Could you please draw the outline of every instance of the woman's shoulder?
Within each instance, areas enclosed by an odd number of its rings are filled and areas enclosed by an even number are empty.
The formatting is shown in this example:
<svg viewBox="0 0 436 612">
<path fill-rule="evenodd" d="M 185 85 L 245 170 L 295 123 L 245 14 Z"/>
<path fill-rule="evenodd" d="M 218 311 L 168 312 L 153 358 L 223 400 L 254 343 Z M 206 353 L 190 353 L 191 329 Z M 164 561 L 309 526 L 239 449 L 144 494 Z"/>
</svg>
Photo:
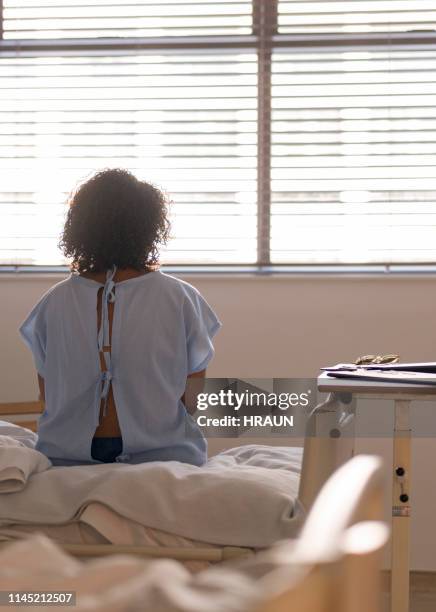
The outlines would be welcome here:
<svg viewBox="0 0 436 612">
<path fill-rule="evenodd" d="M 159 271 L 159 280 L 162 286 L 163 286 L 170 292 L 183 298 L 189 298 L 200 295 L 198 289 L 186 281 L 172 275 Z"/>
<path fill-rule="evenodd" d="M 20 331 L 24 336 L 26 333 L 26 329 L 30 327 L 41 326 L 46 326 L 49 320 L 53 319 L 53 314 L 58 310 L 56 307 L 58 303 L 58 296 L 65 291 L 69 278 L 67 278 L 53 285 L 39 298 L 32 308 L 24 322 L 20 325 Z M 67 299 L 64 303 L 68 303 Z"/>
<path fill-rule="evenodd" d="M 42 308 L 55 300 L 59 295 L 64 294 L 71 282 L 69 277 L 58 282 L 51 286 L 48 290 L 44 292 L 35 305 L 35 309 L 37 307 Z"/>
</svg>

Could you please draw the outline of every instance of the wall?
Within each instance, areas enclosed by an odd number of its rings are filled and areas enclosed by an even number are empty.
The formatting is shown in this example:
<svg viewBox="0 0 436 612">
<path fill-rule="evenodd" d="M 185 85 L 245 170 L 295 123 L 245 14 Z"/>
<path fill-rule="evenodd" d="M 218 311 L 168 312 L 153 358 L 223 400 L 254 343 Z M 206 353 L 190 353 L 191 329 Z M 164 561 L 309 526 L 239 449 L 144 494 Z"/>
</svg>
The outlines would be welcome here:
<svg viewBox="0 0 436 612">
<path fill-rule="evenodd" d="M 316 376 L 319 366 L 349 360 L 366 353 L 399 353 L 403 360 L 436 360 L 436 326 L 434 322 L 436 303 L 436 278 L 431 276 L 279 276 L 266 277 L 218 275 L 183 277 L 197 286 L 217 311 L 225 326 L 216 339 L 216 357 L 210 369 L 210 375 L 255 378 Z M 0 353 L 0 401 L 28 400 L 36 397 L 35 377 L 30 356 L 18 337 L 17 327 L 38 297 L 61 277 L 18 274 L 0 276 L 0 299 L 3 315 L 0 321 L 0 334 L 2 349 Z M 413 494 L 414 513 L 412 523 L 412 565 L 414 569 L 436 570 L 436 531 L 433 526 L 433 518 L 436 514 L 436 489 L 434 475 L 436 446 L 432 437 L 414 439 L 413 450 Z M 359 450 L 381 453 L 389 463 L 391 459 L 390 441 L 376 439 L 366 440 L 360 439 Z M 433 420 L 433 405 L 418 408 L 426 411 L 426 418 Z M 389 483 L 387 479 L 387 508 L 389 504 Z"/>
</svg>

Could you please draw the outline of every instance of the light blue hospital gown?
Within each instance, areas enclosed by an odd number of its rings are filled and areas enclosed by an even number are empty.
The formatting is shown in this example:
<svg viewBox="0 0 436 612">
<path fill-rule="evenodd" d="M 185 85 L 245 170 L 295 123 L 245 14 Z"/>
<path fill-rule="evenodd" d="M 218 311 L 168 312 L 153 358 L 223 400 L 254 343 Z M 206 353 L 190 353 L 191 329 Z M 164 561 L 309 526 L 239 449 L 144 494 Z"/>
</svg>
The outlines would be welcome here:
<svg viewBox="0 0 436 612">
<path fill-rule="evenodd" d="M 199 465 L 205 462 L 207 454 L 206 441 L 180 399 L 184 393 L 188 374 L 204 370 L 214 354 L 212 339 L 221 325 L 216 315 L 198 291 L 187 283 L 158 271 L 115 283 L 110 367 L 112 387 L 123 441 L 123 451 L 116 461 L 130 463 L 163 460 L 174 460 Z M 20 332 L 32 352 L 37 371 L 45 381 L 45 409 L 39 421 L 37 449 L 59 464 L 99 463 L 91 457 L 91 443 L 99 420 L 103 381 L 100 363 L 96 308 L 99 289 L 107 285 L 73 274 L 47 292 L 36 305 L 20 328 Z"/>
</svg>

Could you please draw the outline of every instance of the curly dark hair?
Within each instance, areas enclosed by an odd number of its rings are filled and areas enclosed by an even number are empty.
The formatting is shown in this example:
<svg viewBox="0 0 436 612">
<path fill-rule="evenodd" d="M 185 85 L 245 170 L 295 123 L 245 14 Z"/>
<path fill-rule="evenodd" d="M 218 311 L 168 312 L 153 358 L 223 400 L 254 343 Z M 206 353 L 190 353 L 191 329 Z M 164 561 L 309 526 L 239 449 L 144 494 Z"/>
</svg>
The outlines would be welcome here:
<svg viewBox="0 0 436 612">
<path fill-rule="evenodd" d="M 158 246 L 167 243 L 169 235 L 168 200 L 160 190 L 145 181 L 141 181 L 128 171 L 123 169 L 106 169 L 98 172 L 76 189 L 69 198 L 69 210 L 59 245 L 66 257 L 71 258 L 73 271 L 80 273 L 89 272 L 98 273 L 108 270 L 115 265 L 119 268 L 132 268 L 139 271 L 154 269 L 158 263 Z"/>
</svg>

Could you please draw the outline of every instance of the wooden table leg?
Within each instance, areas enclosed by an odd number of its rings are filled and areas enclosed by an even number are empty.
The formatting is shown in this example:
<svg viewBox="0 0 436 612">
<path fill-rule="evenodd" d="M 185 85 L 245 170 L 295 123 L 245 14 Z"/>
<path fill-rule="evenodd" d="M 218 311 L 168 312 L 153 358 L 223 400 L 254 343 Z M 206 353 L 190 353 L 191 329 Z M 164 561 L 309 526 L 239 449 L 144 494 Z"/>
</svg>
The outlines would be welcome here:
<svg viewBox="0 0 436 612">
<path fill-rule="evenodd" d="M 391 612 L 409 612 L 410 533 L 411 455 L 410 400 L 395 400 L 395 423 L 393 443 L 393 476 L 392 499 L 392 557 L 391 590 Z"/>
</svg>

